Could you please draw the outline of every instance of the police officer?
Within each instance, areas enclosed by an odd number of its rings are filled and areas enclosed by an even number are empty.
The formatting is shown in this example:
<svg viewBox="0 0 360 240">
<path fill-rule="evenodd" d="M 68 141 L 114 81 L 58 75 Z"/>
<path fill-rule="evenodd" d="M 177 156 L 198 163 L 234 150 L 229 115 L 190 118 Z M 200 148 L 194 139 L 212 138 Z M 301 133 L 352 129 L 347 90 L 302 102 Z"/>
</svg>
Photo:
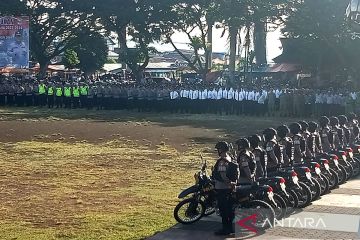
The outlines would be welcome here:
<svg viewBox="0 0 360 240">
<path fill-rule="evenodd" d="M 359 130 L 359 125 L 356 114 L 354 113 L 350 113 L 348 116 L 348 126 L 351 132 L 350 139 L 350 143 L 351 145 L 355 144 L 358 140 L 360 129 Z"/>
<path fill-rule="evenodd" d="M 266 172 L 267 164 L 267 156 L 265 151 L 260 145 L 262 141 L 262 140 L 261 136 L 256 134 L 249 137 L 250 147 L 251 145 L 252 152 L 254 156 L 256 164 L 256 179 L 261 177 L 265 177 L 267 176 Z"/>
<path fill-rule="evenodd" d="M 279 137 L 278 142 L 282 147 L 283 145 L 283 150 L 282 152 L 284 164 L 286 166 L 292 165 L 292 160 L 294 152 L 293 143 L 292 139 L 289 137 L 288 136 L 290 132 L 290 131 L 287 125 L 281 125 L 277 129 L 276 128 L 278 137 Z"/>
<path fill-rule="evenodd" d="M 55 88 L 53 84 L 54 83 L 49 83 L 48 87 L 47 88 L 47 96 L 48 108 L 53 108 L 54 106 L 54 94 Z"/>
<path fill-rule="evenodd" d="M 71 103 L 72 91 L 71 87 L 69 83 L 66 83 L 64 87 L 64 102 L 65 108 L 71 108 Z"/>
<path fill-rule="evenodd" d="M 347 125 L 348 124 L 348 120 L 346 116 L 344 115 L 340 115 L 339 117 L 338 115 L 339 122 L 339 126 L 343 131 L 343 146 L 349 146 L 350 144 L 351 132 Z"/>
<path fill-rule="evenodd" d="M 332 142 L 331 137 L 329 123 L 330 125 L 330 121 L 328 117 L 324 116 L 323 116 L 319 118 L 320 131 L 320 135 L 322 146 L 324 152 L 329 152 L 333 150 L 333 147 L 331 143 Z"/>
<path fill-rule="evenodd" d="M 63 87 L 61 83 L 57 83 L 55 89 L 55 102 L 56 108 L 62 108 L 63 92 Z"/>
<path fill-rule="evenodd" d="M 215 188 L 217 192 L 217 200 L 219 208 L 220 213 L 222 218 L 222 229 L 215 232 L 215 235 L 228 235 L 234 232 L 233 227 L 233 220 L 235 216 L 233 208 L 233 201 L 231 195 L 233 186 L 236 185 L 236 182 L 232 182 L 228 177 L 227 173 L 229 169 L 229 166 L 232 160 L 228 153 L 229 149 L 229 144 L 226 142 L 218 142 L 215 147 L 217 150 L 219 157 L 214 167 L 212 175 L 215 182 Z"/>
<path fill-rule="evenodd" d="M 318 155 L 323 153 L 321 138 L 320 134 L 318 130 L 319 126 L 316 122 L 312 121 L 310 122 L 309 123 L 309 131 L 310 135 L 308 139 L 308 145 L 309 149 L 314 157 Z"/>
<path fill-rule="evenodd" d="M 87 106 L 87 100 L 89 88 L 89 86 L 84 83 L 81 83 L 80 86 L 80 100 L 81 108 L 86 108 Z"/>
<path fill-rule="evenodd" d="M 33 104 L 33 85 L 30 83 L 28 81 L 25 85 L 25 98 L 26 106 L 32 106 Z"/>
<path fill-rule="evenodd" d="M 302 121 L 297 122 L 300 124 L 301 128 L 301 134 L 303 137 L 305 141 L 304 141 L 302 146 L 302 150 L 305 154 L 305 156 L 307 159 L 311 159 L 313 157 L 312 153 L 309 149 L 308 147 L 308 143 L 309 139 L 308 139 L 310 136 L 310 132 L 309 134 L 308 128 L 309 126 L 307 122 L 302 120 Z"/>
<path fill-rule="evenodd" d="M 343 146 L 343 135 L 344 135 L 343 131 L 339 126 L 339 120 L 337 117 L 333 116 L 328 120 L 330 120 L 330 124 L 331 128 L 330 133 L 331 137 L 330 138 L 330 142 L 332 145 L 334 150 L 335 149 L 341 149 Z"/>
<path fill-rule="evenodd" d="M 279 165 L 283 163 L 282 149 L 281 147 L 276 140 L 277 131 L 273 128 L 268 128 L 263 131 L 263 135 L 265 140 L 265 150 L 267 154 L 267 173 L 276 171 L 279 166 Z"/>
<path fill-rule="evenodd" d="M 39 99 L 39 104 L 41 107 L 45 106 L 47 97 L 46 94 L 46 86 L 43 81 L 44 80 L 40 81 L 40 83 L 38 87 Z"/>
<path fill-rule="evenodd" d="M 6 86 L 3 80 L 2 82 L 1 80 L 0 85 L 0 106 L 4 106 L 6 102 Z"/>
<path fill-rule="evenodd" d="M 301 134 L 301 125 L 298 123 L 291 123 L 289 127 L 292 139 L 294 146 L 294 163 L 303 163 L 303 158 L 305 155 L 304 148 L 302 147 L 304 144 L 305 140 Z"/>
<path fill-rule="evenodd" d="M 238 146 L 238 152 L 237 161 L 239 165 L 240 171 L 239 183 L 251 183 L 255 180 L 256 172 L 256 166 L 257 166 L 256 162 L 255 157 L 251 151 L 250 150 L 250 144 L 249 140 L 245 138 L 242 138 L 238 140 L 234 143 Z"/>
</svg>

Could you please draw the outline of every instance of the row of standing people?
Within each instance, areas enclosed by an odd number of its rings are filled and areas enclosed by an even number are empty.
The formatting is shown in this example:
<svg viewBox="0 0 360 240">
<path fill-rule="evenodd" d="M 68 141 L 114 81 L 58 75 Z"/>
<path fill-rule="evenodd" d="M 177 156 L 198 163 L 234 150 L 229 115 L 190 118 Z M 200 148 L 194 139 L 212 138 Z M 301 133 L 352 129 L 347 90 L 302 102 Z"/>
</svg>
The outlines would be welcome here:
<svg viewBox="0 0 360 240">
<path fill-rule="evenodd" d="M 150 88 L 143 86 L 133 86 L 116 83 L 107 83 L 99 82 L 90 84 L 83 82 L 74 84 L 66 83 L 34 83 L 27 82 L 19 84 L 7 83 L 0 84 L 0 105 L 6 105 L 29 106 L 36 105 L 61 108 L 76 108 L 81 107 L 90 109 L 94 108 L 101 109 L 126 109 L 131 110 L 136 109 L 140 112 L 147 111 L 191 113 L 206 113 L 260 115 L 264 114 L 286 116 L 304 116 L 330 114 L 341 114 L 355 111 L 358 98 L 356 92 L 343 94 L 323 92 L 314 92 L 302 90 L 279 89 L 255 90 L 244 88 L 239 89 L 216 87 L 210 89 L 205 87 L 197 88 L 176 88 L 164 87 Z"/>
</svg>

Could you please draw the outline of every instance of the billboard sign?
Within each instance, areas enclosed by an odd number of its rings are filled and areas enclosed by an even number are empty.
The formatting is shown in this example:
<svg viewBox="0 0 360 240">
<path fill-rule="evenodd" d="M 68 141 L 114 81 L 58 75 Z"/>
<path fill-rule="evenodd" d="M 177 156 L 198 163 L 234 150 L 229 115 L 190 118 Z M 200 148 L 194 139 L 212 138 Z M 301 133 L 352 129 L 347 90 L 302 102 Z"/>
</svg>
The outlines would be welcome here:
<svg viewBox="0 0 360 240">
<path fill-rule="evenodd" d="M 29 17 L 25 16 L 15 17 L 11 16 L 7 16 L 1 17 L 0 15 L 0 68 L 8 67 L 13 68 L 29 68 Z"/>
</svg>

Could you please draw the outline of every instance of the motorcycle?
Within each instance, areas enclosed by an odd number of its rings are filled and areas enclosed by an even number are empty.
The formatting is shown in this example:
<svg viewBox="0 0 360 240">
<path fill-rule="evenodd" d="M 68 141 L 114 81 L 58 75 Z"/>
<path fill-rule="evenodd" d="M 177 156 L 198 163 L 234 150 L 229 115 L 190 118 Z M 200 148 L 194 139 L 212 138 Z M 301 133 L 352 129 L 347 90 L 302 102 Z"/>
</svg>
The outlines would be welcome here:
<svg viewBox="0 0 360 240">
<path fill-rule="evenodd" d="M 205 161 L 202 165 L 201 170 L 194 175 L 195 181 L 195 185 L 192 186 L 184 190 L 179 194 L 178 198 L 183 200 L 177 204 L 174 210 L 174 216 L 176 220 L 180 223 L 185 224 L 190 224 L 195 222 L 199 220 L 204 216 L 214 214 L 216 207 L 216 195 L 213 182 L 207 174 L 206 169 L 207 165 Z M 189 198 L 185 198 L 189 196 Z"/>
<path fill-rule="evenodd" d="M 191 224 L 199 220 L 203 217 L 211 214 L 215 212 L 217 208 L 216 191 L 214 187 L 214 183 L 205 170 L 207 166 L 205 161 L 202 166 L 201 170 L 194 175 L 196 184 L 184 190 L 179 194 L 178 198 L 183 199 L 182 201 L 178 203 L 174 210 L 174 217 L 179 223 L 186 224 Z M 249 185 L 243 185 L 237 186 L 232 194 L 235 209 L 243 209 L 256 208 L 267 209 L 267 213 L 266 218 L 258 217 L 258 225 L 264 227 L 269 223 L 269 219 L 273 220 L 275 217 L 275 213 L 270 204 L 275 205 L 277 204 L 274 198 L 274 194 L 272 188 L 265 185 L 251 184 Z"/>
</svg>

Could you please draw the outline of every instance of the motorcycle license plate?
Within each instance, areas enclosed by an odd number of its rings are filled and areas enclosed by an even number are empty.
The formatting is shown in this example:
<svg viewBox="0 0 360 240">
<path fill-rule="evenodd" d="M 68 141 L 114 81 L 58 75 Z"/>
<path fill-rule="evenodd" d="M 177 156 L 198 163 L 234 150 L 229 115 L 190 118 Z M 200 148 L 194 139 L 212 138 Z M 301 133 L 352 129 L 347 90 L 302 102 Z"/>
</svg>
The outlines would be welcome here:
<svg viewBox="0 0 360 240">
<path fill-rule="evenodd" d="M 286 187 L 285 183 L 280 183 L 280 188 L 281 186 L 282 191 L 286 192 Z"/>
<path fill-rule="evenodd" d="M 315 171 L 318 176 L 319 174 L 320 176 L 321 172 L 320 168 L 315 168 Z"/>
<path fill-rule="evenodd" d="M 274 199 L 274 193 L 272 192 L 268 192 L 268 196 L 269 200 L 275 204 L 276 207 L 277 205 Z"/>
<path fill-rule="evenodd" d="M 306 172 L 306 178 L 309 180 L 311 180 L 311 176 L 312 177 L 310 172 Z"/>
<path fill-rule="evenodd" d="M 349 152 L 349 157 L 352 158 L 353 158 L 353 152 Z"/>
<path fill-rule="evenodd" d="M 297 176 L 293 176 L 292 179 L 295 185 L 296 184 L 297 186 L 298 182 L 298 177 Z"/>
<path fill-rule="evenodd" d="M 324 165 L 326 170 L 329 171 L 329 168 L 330 170 L 329 164 L 325 163 Z"/>
<path fill-rule="evenodd" d="M 336 165 L 338 168 L 339 164 L 338 160 L 334 160 L 335 165 Z"/>
</svg>

